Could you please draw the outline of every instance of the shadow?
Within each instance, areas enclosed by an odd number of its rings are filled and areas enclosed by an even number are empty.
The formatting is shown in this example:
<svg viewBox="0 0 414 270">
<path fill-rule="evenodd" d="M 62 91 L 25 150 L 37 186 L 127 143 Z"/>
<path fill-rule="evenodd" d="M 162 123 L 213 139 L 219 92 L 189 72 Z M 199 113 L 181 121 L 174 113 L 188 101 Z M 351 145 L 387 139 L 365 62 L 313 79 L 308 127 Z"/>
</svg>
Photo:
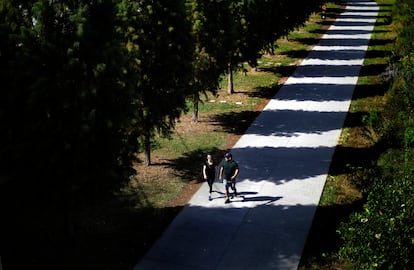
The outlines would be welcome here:
<svg viewBox="0 0 414 270">
<path fill-rule="evenodd" d="M 296 41 L 302 44 L 309 45 L 313 45 L 317 44 L 320 40 L 319 38 L 312 38 L 304 37 L 306 38 L 298 37 L 290 40 Z M 330 23 L 326 22 L 326 25 L 330 25 Z"/>
<path fill-rule="evenodd" d="M 322 39 L 310 38 L 296 38 L 295 40 L 303 44 L 312 45 L 316 44 L 319 46 L 364 46 L 368 44 L 368 41 L 371 46 L 383 46 L 393 42 L 393 39 L 374 39 L 368 40 L 364 38 L 351 38 L 341 39 L 329 38 L 329 30 L 326 37 Z M 351 36 L 354 35 L 351 30 L 348 34 Z M 347 26 L 348 22 L 343 24 L 343 26 Z M 357 22 L 355 26 L 359 26 Z M 338 32 L 344 32 L 343 30 Z"/>
<path fill-rule="evenodd" d="M 291 77 L 296 78 L 304 78 L 309 77 L 316 78 L 325 78 L 329 77 L 331 78 L 335 77 L 339 78 L 348 77 L 355 77 L 359 76 L 360 71 L 361 67 L 360 65 L 348 65 L 344 64 L 342 65 L 302 65 L 297 68 L 295 72 Z M 312 54 L 307 58 L 308 60 L 318 56 L 318 54 Z M 329 60 L 329 58 L 322 59 L 317 57 L 318 60 Z M 321 84 L 325 80 L 321 79 Z M 308 88 L 312 87 L 310 84 Z"/>
<path fill-rule="evenodd" d="M 250 135 L 269 136 L 278 136 L 295 137 L 297 133 L 314 134 L 321 134 L 321 133 L 341 128 L 347 112 L 327 112 L 313 111 L 291 110 L 284 110 L 280 109 L 276 111 L 270 110 L 266 110 L 261 113 L 259 118 L 253 123 L 251 127 L 246 133 Z M 221 119 L 217 120 L 221 122 Z"/>
<path fill-rule="evenodd" d="M 386 20 L 386 19 L 382 22 L 376 22 L 375 26 L 387 26 L 391 24 L 391 21 L 390 20 Z"/>
<path fill-rule="evenodd" d="M 343 126 L 344 128 L 348 128 L 359 127 L 363 126 L 363 122 L 362 121 L 363 117 L 368 115 L 368 112 L 348 112 L 344 123 Z"/>
<path fill-rule="evenodd" d="M 288 77 L 296 70 L 296 66 L 280 66 L 276 67 L 261 67 L 257 69 L 260 71 L 267 72 L 271 72 L 275 74 L 280 74 L 281 77 Z M 298 52 L 296 51 L 290 51 L 293 53 Z M 306 56 L 308 53 L 307 51 L 307 53 Z M 288 53 L 290 53 L 289 51 Z M 296 55 L 295 57 L 297 57 Z"/>
<path fill-rule="evenodd" d="M 241 203 L 232 203 L 218 207 L 189 206 L 185 207 L 144 257 L 138 263 L 135 269 L 171 269 L 179 265 L 181 269 L 266 269 L 270 265 L 275 269 L 288 269 L 299 263 L 303 247 L 316 210 L 316 206 L 302 205 L 291 205 L 287 204 L 277 205 L 277 202 L 264 204 L 260 201 L 252 207 L 240 207 Z M 266 199 L 276 199 L 283 200 L 283 198 L 270 196 Z"/>
<path fill-rule="evenodd" d="M 392 39 L 371 39 L 369 42 L 369 46 L 385 46 L 394 42 L 394 40 Z"/>
<path fill-rule="evenodd" d="M 160 232 L 164 231 L 177 214 L 181 211 L 182 207 L 146 208 L 138 211 L 126 202 L 120 201 L 112 197 L 106 198 L 96 202 L 83 203 L 80 207 L 72 207 L 70 217 L 74 235 L 70 239 L 66 234 L 63 211 L 65 211 L 59 199 L 61 195 L 58 189 L 37 188 L 21 185 L 21 180 L 0 186 L 0 211 L 1 215 L 0 234 L 0 254 L 3 269 L 11 270 L 32 269 L 54 270 L 58 269 L 65 270 L 115 269 L 124 270 L 131 269 L 136 264 L 136 260 L 144 255 L 152 244 L 159 238 Z M 41 179 L 30 178 L 30 180 L 40 186 Z"/>
<path fill-rule="evenodd" d="M 390 17 L 386 15 L 371 16 L 373 15 L 362 15 L 363 19 L 383 19 L 385 18 L 386 19 Z M 358 15 L 353 15 L 343 14 L 339 16 L 339 18 L 344 19 L 357 19 L 362 17 Z M 373 12 L 371 11 L 366 11 L 369 12 Z"/>
<path fill-rule="evenodd" d="M 326 50 L 319 50 L 310 52 L 307 57 L 307 60 L 311 59 L 324 60 L 357 60 L 363 58 L 365 55 L 365 50 L 352 50 L 351 52 L 348 50 L 330 50 L 329 48 Z M 334 66 L 324 65 L 323 64 L 318 67 L 321 68 L 329 68 L 338 70 L 338 66 Z M 341 71 L 343 70 L 340 70 L 345 76 L 348 75 L 347 70 Z M 350 66 L 345 66 L 349 69 L 353 67 L 352 65 L 348 65 Z M 354 68 L 355 70 L 355 65 Z"/>
<path fill-rule="evenodd" d="M 381 96 L 385 95 L 384 94 L 388 89 L 388 83 L 382 83 L 384 84 L 366 85 L 357 85 L 354 92 L 353 96 L 353 100 L 362 99 L 369 97 Z"/>
<path fill-rule="evenodd" d="M 328 101 L 344 101 L 349 100 L 355 87 L 354 85 L 325 84 L 321 83 L 296 83 L 294 84 L 284 84 L 281 88 L 278 93 L 277 100 L 286 101 L 290 100 L 295 101 L 321 101 L 319 102 Z"/>
<path fill-rule="evenodd" d="M 240 183 L 245 180 L 256 182 L 264 180 L 279 185 L 283 184 L 294 179 L 296 180 L 307 179 L 325 174 L 330 167 L 332 157 L 335 152 L 338 156 L 345 157 L 339 162 L 335 162 L 335 164 L 341 164 L 341 166 L 331 168 L 331 174 L 338 174 L 346 172 L 346 170 L 352 168 L 343 166 L 343 164 L 349 164 L 356 167 L 362 167 L 370 163 L 368 157 L 375 157 L 380 151 L 376 148 L 351 148 L 318 146 L 320 147 L 256 147 L 234 148 L 232 151 L 234 158 L 239 164 L 240 170 L 238 181 Z M 193 158 L 200 150 L 188 154 L 184 157 L 171 161 L 170 165 L 179 172 L 178 176 L 184 179 L 194 179 L 195 175 L 193 172 L 201 170 L 201 162 L 195 162 Z M 258 196 L 250 197 L 251 193 L 245 191 L 239 194 L 245 197 L 245 201 L 266 200 L 270 198 Z M 194 168 L 177 164 L 192 163 Z M 217 150 L 222 158 L 222 151 Z M 216 159 L 219 164 L 222 159 Z M 223 195 L 216 189 L 217 193 Z"/>
<path fill-rule="evenodd" d="M 387 56 L 385 51 L 379 50 L 366 51 L 364 50 L 352 50 L 352 54 L 347 50 L 322 50 L 314 51 L 300 50 L 298 51 L 288 51 L 284 53 L 286 55 L 290 57 L 300 57 L 309 60 L 309 59 L 328 60 L 350 60 L 363 58 L 376 58 L 383 57 Z M 280 66 L 282 67 L 261 68 L 258 70 L 272 72 L 276 74 L 277 73 L 287 76 L 291 74 L 295 71 L 296 67 L 292 66 L 284 67 L 286 66 Z M 331 68 L 327 65 L 321 65 L 321 68 Z M 334 69 L 338 69 L 338 66 L 332 66 L 330 67 Z M 346 74 L 347 74 L 346 70 L 340 70 Z M 351 69 L 352 65 L 347 68 Z"/>
<path fill-rule="evenodd" d="M 240 191 L 239 193 L 238 191 L 238 195 L 243 196 L 255 195 L 259 192 L 244 191 Z"/>
<path fill-rule="evenodd" d="M 370 50 L 366 52 L 365 57 L 366 58 L 380 58 L 387 57 L 390 53 L 390 52 L 382 50 Z"/>
<path fill-rule="evenodd" d="M 359 27 L 372 26 L 376 23 L 375 22 L 363 21 L 357 21 L 359 20 L 353 21 L 344 21 L 338 20 L 333 24 L 336 26 L 348 26 Z M 340 17 L 337 18 L 340 19 Z M 358 18 L 360 17 L 355 17 Z"/>
<path fill-rule="evenodd" d="M 176 176 L 182 179 L 186 179 L 190 181 L 196 180 L 198 182 L 203 182 L 202 173 L 202 166 L 206 158 L 207 153 L 211 153 L 217 164 L 222 158 L 226 150 L 222 150 L 216 147 L 211 147 L 213 148 L 198 149 L 194 151 L 186 152 L 180 157 L 176 159 L 168 160 L 166 165 L 174 169 Z"/>
<path fill-rule="evenodd" d="M 333 7 L 329 7 L 328 10 L 328 15 L 331 15 L 338 14 L 344 11 L 344 9 L 342 8 Z M 335 3 L 339 5 L 343 3 L 340 2 Z"/>
<path fill-rule="evenodd" d="M 393 7 L 393 4 L 386 4 L 382 3 L 378 3 L 376 4 L 380 7 Z M 380 10 L 383 11 L 392 11 L 392 9 L 386 9 L 388 10 L 382 9 Z"/>
<path fill-rule="evenodd" d="M 220 125 L 224 130 L 226 132 L 238 135 L 243 135 L 250 125 L 256 118 L 261 112 L 257 111 L 244 111 L 240 112 L 234 112 L 221 114 L 213 116 L 214 120 L 217 123 L 213 125 Z"/>
<path fill-rule="evenodd" d="M 308 32 L 321 35 L 326 34 L 340 34 L 344 33 L 342 32 L 347 30 L 333 30 L 332 30 L 314 29 L 316 30 L 312 30 Z M 386 33 L 389 31 L 385 30 L 375 30 L 371 31 L 361 30 L 352 30 L 355 31 L 355 34 L 359 33 L 360 34 L 379 33 Z M 388 18 L 388 16 L 387 16 L 383 18 Z"/>
<path fill-rule="evenodd" d="M 327 38 L 321 39 L 318 45 L 321 46 L 364 46 L 368 44 L 368 40 L 364 38 L 353 38 L 339 39 L 331 38 Z M 376 44 L 378 45 L 382 45 L 387 44 L 386 41 L 382 40 L 375 40 L 379 42 L 377 43 L 383 43 L 381 44 Z"/>
<path fill-rule="evenodd" d="M 372 162 L 377 160 L 377 159 L 381 153 L 381 147 L 376 145 L 371 147 L 359 148 L 337 146 L 334 153 L 332 165 L 329 170 L 330 174 L 335 176 L 336 175 L 347 174 L 355 172 L 355 168 L 367 168 L 372 167 Z"/>
<path fill-rule="evenodd" d="M 302 59 L 306 58 L 311 50 L 306 50 L 302 49 L 304 50 L 293 50 L 287 51 L 282 53 L 282 55 L 286 55 L 292 58 L 297 58 Z M 295 66 L 289 66 L 285 68 L 289 68 L 294 70 Z M 279 67 L 274 68 L 277 70 Z M 282 65 L 281 68 L 283 68 Z M 278 72 L 273 72 L 276 73 Z"/>
<path fill-rule="evenodd" d="M 332 22 L 328 20 L 322 20 L 315 23 L 321 25 L 324 27 L 330 27 L 332 24 Z M 339 17 L 332 16 L 328 16 L 329 18 L 333 18 L 337 19 Z"/>
<path fill-rule="evenodd" d="M 252 195 L 257 194 L 257 192 L 247 192 L 243 191 L 245 192 L 239 192 L 237 197 L 234 197 L 232 192 L 230 192 L 230 203 L 249 202 L 259 202 L 263 203 L 264 201 L 264 205 L 273 203 L 283 198 L 284 197 L 278 196 L 249 196 Z M 226 198 L 224 192 L 212 191 L 219 194 L 222 196 L 216 197 L 217 196 L 212 196 L 212 201 L 217 200 L 222 200 Z"/>
<path fill-rule="evenodd" d="M 257 87 L 254 92 L 248 92 L 247 94 L 251 97 L 255 97 L 269 99 L 273 97 L 279 90 L 281 86 L 282 85 L 273 85 L 269 87 Z"/>
<path fill-rule="evenodd" d="M 269 204 L 277 201 L 283 198 L 284 197 L 278 196 L 275 197 L 271 196 L 261 196 L 247 197 L 243 195 L 239 195 L 242 196 L 242 202 L 266 202 L 266 204 Z"/>
<path fill-rule="evenodd" d="M 325 147 L 322 146 L 318 147 L 256 147 L 234 148 L 232 152 L 235 160 L 239 163 L 240 171 L 238 178 L 239 183 L 246 180 L 253 182 L 267 181 L 279 185 L 283 184 L 292 180 L 302 180 L 320 176 L 327 173 L 335 147 Z"/>
<path fill-rule="evenodd" d="M 361 210 L 365 200 L 360 200 L 346 205 L 319 206 L 316 211 L 315 215 L 302 255 L 300 264 L 306 267 L 308 265 L 312 265 L 312 261 L 316 258 L 319 262 L 320 266 L 324 260 L 323 254 L 327 254 L 336 253 L 341 246 L 342 241 L 337 231 L 341 223 L 349 221 L 349 216 L 353 213 Z"/>
<path fill-rule="evenodd" d="M 365 65 L 361 67 L 360 76 L 378 76 L 384 73 L 388 65 L 384 64 L 372 64 L 368 65 Z"/>
<path fill-rule="evenodd" d="M 342 14 L 337 18 L 342 19 L 361 19 L 359 18 L 363 17 L 363 19 L 370 19 L 372 20 L 377 19 L 382 17 L 383 16 L 379 16 L 367 15 L 366 14 L 361 16 L 359 15 L 352 15 L 346 14 Z M 371 12 L 372 14 L 372 11 L 368 11 L 366 12 Z M 335 24 L 336 26 L 336 21 Z"/>
<path fill-rule="evenodd" d="M 226 132 L 241 135 L 247 133 L 250 135 L 271 136 L 279 136 L 294 137 L 296 133 L 317 134 L 341 128 L 347 112 L 328 112 L 312 111 L 290 110 L 283 110 L 281 109 L 276 111 L 270 110 L 266 110 L 262 112 L 250 112 L 230 113 L 216 116 L 217 125 L 223 126 Z M 250 125 L 253 119 L 247 120 L 247 117 L 256 117 L 260 116 L 255 122 Z M 243 119 L 246 121 L 243 127 L 243 123 L 239 124 L 237 119 Z M 234 123 L 241 126 L 237 128 L 233 127 Z"/>
</svg>

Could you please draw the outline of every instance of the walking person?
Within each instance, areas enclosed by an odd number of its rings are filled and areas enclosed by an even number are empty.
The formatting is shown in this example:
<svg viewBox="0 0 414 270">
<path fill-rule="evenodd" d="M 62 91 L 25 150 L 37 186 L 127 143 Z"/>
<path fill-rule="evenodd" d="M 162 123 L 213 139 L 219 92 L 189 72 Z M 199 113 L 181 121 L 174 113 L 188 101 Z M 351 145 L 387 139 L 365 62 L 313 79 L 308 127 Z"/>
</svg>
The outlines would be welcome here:
<svg viewBox="0 0 414 270">
<path fill-rule="evenodd" d="M 233 160 L 232 155 L 231 153 L 226 153 L 224 157 L 225 157 L 225 160 L 220 167 L 219 178 L 222 182 L 224 185 L 226 197 L 225 203 L 230 203 L 229 187 L 230 188 L 232 189 L 234 193 L 234 197 L 237 197 L 236 182 L 236 178 L 239 172 L 239 168 L 237 162 Z"/>
<path fill-rule="evenodd" d="M 210 153 L 209 155 L 208 153 L 207 158 L 203 166 L 203 174 L 204 180 L 206 180 L 209 186 L 209 197 L 208 197 L 211 202 L 212 199 L 211 194 L 212 192 L 213 184 L 215 180 L 216 174 L 216 167 L 217 167 Z"/>
</svg>

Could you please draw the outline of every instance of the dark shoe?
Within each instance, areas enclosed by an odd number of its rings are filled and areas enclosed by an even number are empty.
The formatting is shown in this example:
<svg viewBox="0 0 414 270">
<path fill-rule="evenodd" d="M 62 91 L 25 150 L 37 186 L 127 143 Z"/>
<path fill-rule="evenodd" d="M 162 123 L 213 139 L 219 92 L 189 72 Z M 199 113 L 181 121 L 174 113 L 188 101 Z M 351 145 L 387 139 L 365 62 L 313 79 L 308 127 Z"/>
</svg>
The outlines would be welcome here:
<svg viewBox="0 0 414 270">
<path fill-rule="evenodd" d="M 238 197 L 236 196 L 238 195 L 236 190 L 234 190 L 234 197 Z"/>
<path fill-rule="evenodd" d="M 225 201 L 225 205 L 226 204 L 230 203 L 230 199 L 228 197 Z"/>
<path fill-rule="evenodd" d="M 210 194 L 208 198 L 210 202 L 212 199 Z"/>
</svg>

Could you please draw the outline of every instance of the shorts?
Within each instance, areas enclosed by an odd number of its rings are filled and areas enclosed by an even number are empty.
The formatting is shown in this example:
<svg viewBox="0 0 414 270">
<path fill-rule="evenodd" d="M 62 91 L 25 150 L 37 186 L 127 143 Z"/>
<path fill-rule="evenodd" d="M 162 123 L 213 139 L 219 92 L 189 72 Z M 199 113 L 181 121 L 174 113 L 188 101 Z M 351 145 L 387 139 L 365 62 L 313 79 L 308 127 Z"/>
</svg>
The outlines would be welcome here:
<svg viewBox="0 0 414 270">
<path fill-rule="evenodd" d="M 230 189 L 235 190 L 235 186 L 236 182 L 234 178 L 234 180 L 229 180 L 223 179 L 223 184 L 225 189 L 228 190 L 228 188 L 232 188 Z"/>
</svg>

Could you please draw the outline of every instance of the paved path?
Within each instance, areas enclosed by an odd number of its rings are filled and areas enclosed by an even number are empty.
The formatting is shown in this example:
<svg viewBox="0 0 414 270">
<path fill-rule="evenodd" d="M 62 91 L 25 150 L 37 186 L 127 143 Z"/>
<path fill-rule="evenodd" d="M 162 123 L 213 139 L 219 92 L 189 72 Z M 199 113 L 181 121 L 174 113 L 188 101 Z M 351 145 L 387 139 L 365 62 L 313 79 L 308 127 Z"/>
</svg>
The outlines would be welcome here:
<svg viewBox="0 0 414 270">
<path fill-rule="evenodd" d="M 241 194 L 229 204 L 224 204 L 223 188 L 219 183 L 215 183 L 214 201 L 207 201 L 207 185 L 203 185 L 142 260 L 138 264 L 134 269 L 187 269 L 191 270 L 204 269 L 297 269 L 305 243 L 326 179 L 332 156 L 336 147 L 363 61 L 372 30 L 376 19 L 378 8 L 373 1 L 349 1 L 346 9 L 310 53 L 232 149 L 233 156 L 241 168 L 238 180 L 238 189 Z"/>
</svg>

